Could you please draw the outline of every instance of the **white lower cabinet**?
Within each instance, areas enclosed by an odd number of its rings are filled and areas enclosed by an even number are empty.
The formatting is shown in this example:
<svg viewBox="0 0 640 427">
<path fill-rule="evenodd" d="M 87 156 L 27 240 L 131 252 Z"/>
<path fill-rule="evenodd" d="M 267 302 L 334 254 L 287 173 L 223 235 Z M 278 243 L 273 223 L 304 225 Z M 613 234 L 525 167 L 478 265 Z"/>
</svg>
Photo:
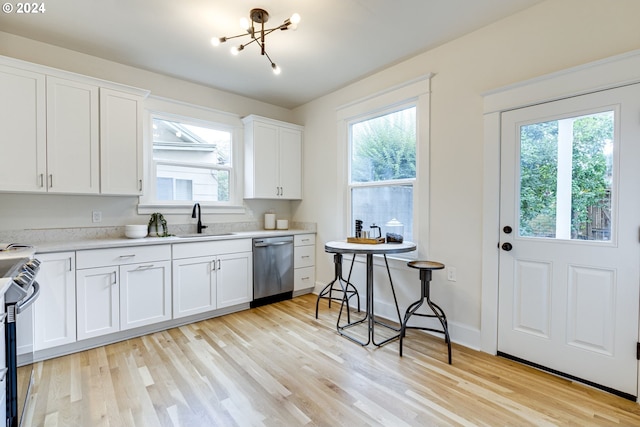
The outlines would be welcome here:
<svg viewBox="0 0 640 427">
<path fill-rule="evenodd" d="M 225 254 L 218 256 L 219 264 L 217 272 L 217 308 L 224 308 L 243 303 L 251 302 L 253 296 L 252 277 L 252 252 L 241 252 L 243 253 Z"/>
<path fill-rule="evenodd" d="M 79 340 L 103 335 L 119 331 L 120 327 L 119 320 L 119 270 L 118 266 L 103 267 L 77 270 L 77 334 Z"/>
<path fill-rule="evenodd" d="M 307 290 L 315 287 L 315 234 L 302 234 L 294 236 L 294 292 Z"/>
<path fill-rule="evenodd" d="M 124 330 L 152 324 L 171 319 L 171 261 L 160 261 L 160 262 L 126 265 L 120 266 L 120 329 Z"/>
<path fill-rule="evenodd" d="M 38 254 L 37 259 L 41 262 L 39 271 L 37 275 L 37 280 L 40 284 L 40 295 L 33 305 L 34 311 L 34 350 L 36 351 L 71 343 L 76 342 L 76 293 L 75 252 L 59 252 L 61 253 Z"/>
<path fill-rule="evenodd" d="M 170 304 L 171 292 L 169 271 L 171 255 L 170 245 L 156 245 L 152 246 L 128 247 L 77 251 L 76 255 L 77 269 L 76 275 L 77 297 L 77 332 L 78 340 L 90 338 L 153 323 L 171 318 Z"/>
<path fill-rule="evenodd" d="M 244 303 L 252 301 L 252 239 L 235 240 L 173 244 L 173 317 L 178 318 Z"/>
<path fill-rule="evenodd" d="M 198 257 L 194 258 L 173 260 L 173 317 L 178 318 L 209 311 L 215 309 L 217 304 L 216 297 L 216 275 L 214 270 L 217 261 L 215 257 Z"/>
</svg>

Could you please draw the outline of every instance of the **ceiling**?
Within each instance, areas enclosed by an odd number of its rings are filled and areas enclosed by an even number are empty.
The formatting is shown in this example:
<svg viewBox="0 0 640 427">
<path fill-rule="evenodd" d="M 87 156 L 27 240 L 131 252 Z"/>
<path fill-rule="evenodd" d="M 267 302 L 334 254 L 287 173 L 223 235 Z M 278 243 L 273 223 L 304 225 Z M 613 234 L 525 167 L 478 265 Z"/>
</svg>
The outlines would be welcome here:
<svg viewBox="0 0 640 427">
<path fill-rule="evenodd" d="M 96 56 L 120 63 L 176 77 L 287 108 L 294 108 L 412 56 L 433 48 L 542 1 L 539 0 L 221 0 L 53 0 L 45 3 L 45 13 L 34 14 L 0 13 L 0 30 L 6 32 Z M 297 31 L 277 31 L 266 38 L 267 53 L 282 70 L 280 75 L 273 75 L 268 60 L 260 55 L 260 49 L 254 42 L 237 56 L 229 54 L 229 48 L 249 37 L 214 47 L 210 43 L 211 37 L 230 36 L 242 33 L 239 23 L 241 17 L 248 17 L 250 10 L 257 7 L 267 10 L 270 16 L 267 27 L 278 26 L 296 11 L 302 18 Z"/>
</svg>

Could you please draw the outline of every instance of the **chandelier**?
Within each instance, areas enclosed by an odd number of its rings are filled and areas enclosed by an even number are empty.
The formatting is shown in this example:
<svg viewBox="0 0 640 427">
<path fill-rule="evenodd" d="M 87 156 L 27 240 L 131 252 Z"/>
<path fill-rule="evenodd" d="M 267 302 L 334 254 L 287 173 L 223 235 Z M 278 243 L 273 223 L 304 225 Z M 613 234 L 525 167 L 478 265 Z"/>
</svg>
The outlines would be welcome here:
<svg viewBox="0 0 640 427">
<path fill-rule="evenodd" d="M 300 15 L 295 13 L 289 18 L 284 21 L 281 25 L 269 29 L 265 29 L 265 23 L 269 20 L 269 15 L 266 10 L 259 8 L 255 8 L 250 11 L 250 21 L 243 17 L 240 21 L 242 27 L 247 32 L 237 35 L 228 37 L 212 38 L 211 42 L 214 46 L 218 46 L 228 40 L 246 36 L 250 36 L 251 40 L 246 43 L 235 46 L 231 48 L 231 53 L 236 56 L 248 45 L 255 43 L 260 47 L 261 54 L 267 58 L 271 65 L 272 69 L 275 74 L 280 74 L 280 69 L 272 60 L 266 51 L 266 36 L 277 30 L 295 30 L 300 20 Z"/>
</svg>

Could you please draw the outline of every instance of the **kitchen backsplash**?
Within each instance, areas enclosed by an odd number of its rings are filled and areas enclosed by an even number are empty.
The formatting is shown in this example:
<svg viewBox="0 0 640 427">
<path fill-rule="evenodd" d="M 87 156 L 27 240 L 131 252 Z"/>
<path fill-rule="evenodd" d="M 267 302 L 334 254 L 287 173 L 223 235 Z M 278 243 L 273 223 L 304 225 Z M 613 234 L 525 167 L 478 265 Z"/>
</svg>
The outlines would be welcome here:
<svg viewBox="0 0 640 427">
<path fill-rule="evenodd" d="M 112 226 L 108 227 L 89 227 L 46 229 L 32 229 L 0 231 L 0 242 L 13 243 L 23 243 L 36 244 L 43 243 L 85 240 L 102 239 L 124 238 L 124 226 Z M 231 223 L 206 223 L 208 227 L 203 234 L 217 234 L 231 232 L 249 232 L 263 229 L 263 222 L 233 222 Z M 187 234 L 196 232 L 196 224 L 168 224 L 169 234 Z M 289 229 L 306 230 L 316 233 L 316 223 L 304 222 L 295 222 L 289 221 Z"/>
</svg>

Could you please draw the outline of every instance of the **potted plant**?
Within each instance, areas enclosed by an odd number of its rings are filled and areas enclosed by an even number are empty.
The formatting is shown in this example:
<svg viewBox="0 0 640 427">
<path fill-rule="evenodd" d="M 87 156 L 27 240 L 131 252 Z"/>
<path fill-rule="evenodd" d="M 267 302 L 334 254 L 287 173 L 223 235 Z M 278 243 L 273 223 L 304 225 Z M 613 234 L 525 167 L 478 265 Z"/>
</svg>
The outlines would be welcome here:
<svg viewBox="0 0 640 427">
<path fill-rule="evenodd" d="M 148 232 L 149 236 L 154 237 L 154 236 L 161 237 L 167 237 L 171 235 L 168 232 L 167 222 L 164 217 L 161 213 L 152 213 L 148 225 Z"/>
</svg>

